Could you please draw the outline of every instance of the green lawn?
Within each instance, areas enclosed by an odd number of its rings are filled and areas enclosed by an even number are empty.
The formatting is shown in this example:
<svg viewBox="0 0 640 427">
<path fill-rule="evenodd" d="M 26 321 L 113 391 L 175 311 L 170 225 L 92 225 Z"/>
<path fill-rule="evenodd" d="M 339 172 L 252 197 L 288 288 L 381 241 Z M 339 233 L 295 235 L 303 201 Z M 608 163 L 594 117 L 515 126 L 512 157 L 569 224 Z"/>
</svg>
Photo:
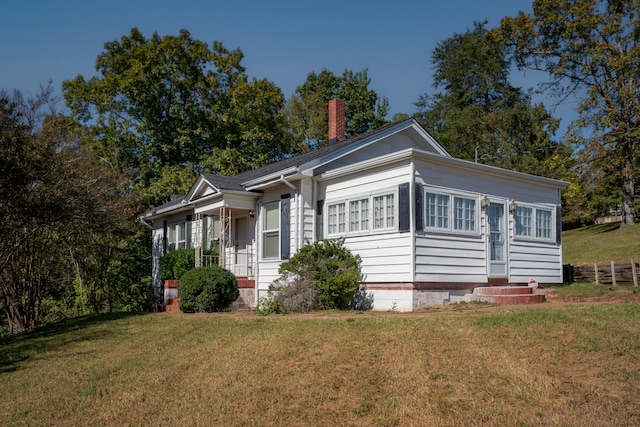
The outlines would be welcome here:
<svg viewBox="0 0 640 427">
<path fill-rule="evenodd" d="M 631 257 L 636 262 L 640 262 L 640 224 L 623 228 L 619 228 L 619 223 L 595 225 L 563 232 L 563 263 L 577 265 L 586 264 L 609 264 L 612 260 L 616 263 L 630 263 Z"/>
<path fill-rule="evenodd" d="M 313 315 L 260 317 L 250 314 L 187 315 L 182 314 L 108 315 L 71 319 L 0 341 L 0 424 L 10 426 L 145 425 L 224 425 L 228 426 L 379 425 L 453 426 L 468 425 L 640 425 L 640 305 L 631 303 L 599 304 L 568 304 L 549 303 L 530 307 L 495 307 L 416 313 L 326 313 Z"/>
</svg>

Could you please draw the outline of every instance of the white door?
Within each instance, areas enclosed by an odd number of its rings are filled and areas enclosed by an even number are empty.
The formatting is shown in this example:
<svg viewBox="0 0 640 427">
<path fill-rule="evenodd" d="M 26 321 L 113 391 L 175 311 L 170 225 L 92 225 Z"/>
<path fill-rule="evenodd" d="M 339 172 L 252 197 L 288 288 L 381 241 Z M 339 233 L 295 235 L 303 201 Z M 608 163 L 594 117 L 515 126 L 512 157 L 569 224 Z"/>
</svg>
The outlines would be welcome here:
<svg viewBox="0 0 640 427">
<path fill-rule="evenodd" d="M 489 253 L 488 268 L 488 278 L 501 277 L 507 277 L 507 246 L 505 204 L 493 202 L 489 204 L 487 216 L 488 216 L 488 231 L 489 235 L 487 252 Z"/>
<path fill-rule="evenodd" d="M 234 261 L 233 272 L 236 276 L 246 277 L 248 268 L 247 237 L 247 217 L 240 217 L 235 219 L 234 230 L 234 253 L 233 257 Z"/>
</svg>

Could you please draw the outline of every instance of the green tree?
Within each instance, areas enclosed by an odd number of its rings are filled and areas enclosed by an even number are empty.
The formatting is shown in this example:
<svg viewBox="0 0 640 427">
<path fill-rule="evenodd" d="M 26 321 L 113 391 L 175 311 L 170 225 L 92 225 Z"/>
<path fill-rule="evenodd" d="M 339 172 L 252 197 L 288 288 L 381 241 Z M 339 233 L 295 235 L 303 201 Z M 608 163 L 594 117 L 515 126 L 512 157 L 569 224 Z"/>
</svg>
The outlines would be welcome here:
<svg viewBox="0 0 640 427">
<path fill-rule="evenodd" d="M 17 332 L 36 327 L 43 317 L 42 300 L 49 298 L 56 299 L 68 293 L 74 282 L 82 281 L 86 284 L 102 280 L 105 269 L 113 267 L 109 254 L 118 252 L 119 241 L 112 241 L 117 236 L 123 236 L 135 221 L 128 212 L 131 197 L 125 192 L 126 180 L 82 144 L 82 130 L 73 120 L 56 114 L 51 87 L 47 87 L 34 99 L 24 100 L 18 91 L 12 96 L 0 91 L 0 254 L 0 297 L 11 331 Z"/>
<path fill-rule="evenodd" d="M 318 74 L 311 72 L 307 77 L 305 83 L 297 87 L 296 93 L 290 100 L 288 104 L 289 123 L 295 139 L 299 144 L 304 144 L 309 150 L 326 145 L 328 141 L 328 102 L 335 97 L 345 100 L 346 137 L 351 137 L 379 127 L 385 123 L 389 106 L 387 97 L 379 97 L 375 91 L 369 88 L 371 80 L 368 76 L 368 70 L 357 72 L 345 70 L 340 77 L 327 70 L 323 70 Z"/>
<path fill-rule="evenodd" d="M 129 35 L 105 44 L 103 53 L 98 56 L 96 66 L 99 76 L 86 80 L 81 76 L 63 83 L 63 92 L 73 116 L 89 126 L 92 147 L 113 165 L 130 173 L 137 185 L 145 191 L 156 180 L 169 185 L 164 191 L 156 181 L 151 203 L 165 202 L 177 189 L 184 193 L 188 188 L 175 188 L 175 183 L 183 182 L 181 168 L 225 174 L 232 174 L 276 160 L 290 152 L 283 112 L 284 101 L 280 89 L 266 80 L 249 80 L 242 65 L 243 53 L 238 49 L 230 51 L 217 41 L 210 48 L 206 43 L 193 39 L 188 31 L 182 29 L 178 36 L 160 36 L 155 32 L 149 40 L 135 27 Z"/>
<path fill-rule="evenodd" d="M 544 160 L 556 151 L 558 145 L 550 140 L 558 125 L 558 120 L 553 118 L 542 104 L 532 105 L 530 96 L 509 83 L 510 62 L 507 57 L 507 46 L 486 29 L 486 23 L 476 23 L 472 29 L 454 36 L 437 45 L 431 58 L 435 67 L 434 87 L 444 89 L 433 96 L 423 95 L 416 104 L 418 108 L 417 119 L 453 156 L 505 168 L 536 174 L 545 174 Z"/>
<path fill-rule="evenodd" d="M 577 148 L 583 150 L 582 158 L 590 160 L 584 164 L 587 168 L 600 167 L 603 172 L 611 172 L 618 182 L 622 214 L 622 227 L 635 223 L 635 193 L 639 150 L 637 141 L 640 130 L 640 81 L 637 76 L 640 65 L 640 24 L 638 20 L 640 13 L 640 3 L 633 1 L 611 0 L 607 1 L 587 0 L 534 0 L 532 14 L 520 12 L 516 18 L 508 17 L 503 19 L 502 28 L 505 39 L 512 43 L 516 59 L 521 67 L 548 72 L 550 77 L 548 89 L 563 99 L 575 93 L 582 98 L 578 108 L 579 118 L 574 125 L 590 136 Z M 588 173 L 593 177 L 598 177 L 599 173 Z"/>
</svg>

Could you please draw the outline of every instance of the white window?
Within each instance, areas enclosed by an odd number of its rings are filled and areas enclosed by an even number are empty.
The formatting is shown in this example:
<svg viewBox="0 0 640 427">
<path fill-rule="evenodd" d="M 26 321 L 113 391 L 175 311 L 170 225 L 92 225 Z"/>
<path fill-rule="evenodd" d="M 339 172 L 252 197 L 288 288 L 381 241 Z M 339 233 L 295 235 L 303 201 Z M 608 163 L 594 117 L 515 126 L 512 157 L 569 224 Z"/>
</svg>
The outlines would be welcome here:
<svg viewBox="0 0 640 427">
<path fill-rule="evenodd" d="M 536 237 L 543 239 L 552 239 L 552 212 L 549 210 L 539 209 L 539 207 L 536 211 Z"/>
<path fill-rule="evenodd" d="M 168 232 L 168 245 L 167 252 L 172 251 L 178 249 L 183 249 L 187 247 L 187 238 L 186 221 L 181 221 L 177 222 L 169 223 Z"/>
<path fill-rule="evenodd" d="M 524 238 L 546 240 L 552 240 L 554 237 L 554 231 L 553 227 L 554 221 L 552 209 L 547 209 L 539 207 L 517 205 L 514 213 L 515 231 L 515 236 Z"/>
<path fill-rule="evenodd" d="M 369 231 L 369 198 L 366 199 L 357 200 L 349 202 L 349 232 Z"/>
<path fill-rule="evenodd" d="M 532 217 L 533 213 L 533 209 L 529 207 L 517 206 L 515 213 L 515 225 L 516 230 L 515 232 L 516 236 L 528 237 L 532 236 L 532 229 L 533 222 Z"/>
<path fill-rule="evenodd" d="M 346 222 L 345 203 L 338 203 L 329 205 L 328 210 L 328 234 L 332 235 L 335 234 L 344 233 L 346 228 Z"/>
<path fill-rule="evenodd" d="M 426 192 L 425 203 L 425 227 L 428 229 L 473 233 L 477 233 L 478 225 L 477 198 L 431 192 Z"/>
<path fill-rule="evenodd" d="M 280 249 L 280 232 L 279 228 L 280 212 L 280 207 L 279 202 L 273 202 L 264 205 L 263 212 L 262 231 L 263 239 L 263 250 L 262 252 L 263 258 L 278 258 Z"/>
<path fill-rule="evenodd" d="M 373 199 L 373 229 L 391 229 L 395 228 L 395 211 L 394 194 L 386 194 L 388 195 L 375 196 Z"/>
<path fill-rule="evenodd" d="M 432 193 L 426 193 L 426 227 L 430 228 L 449 229 L 449 196 L 447 195 Z"/>
<path fill-rule="evenodd" d="M 475 232 L 476 228 L 476 199 L 460 197 L 454 196 L 454 229 L 457 230 L 471 232 Z"/>
</svg>

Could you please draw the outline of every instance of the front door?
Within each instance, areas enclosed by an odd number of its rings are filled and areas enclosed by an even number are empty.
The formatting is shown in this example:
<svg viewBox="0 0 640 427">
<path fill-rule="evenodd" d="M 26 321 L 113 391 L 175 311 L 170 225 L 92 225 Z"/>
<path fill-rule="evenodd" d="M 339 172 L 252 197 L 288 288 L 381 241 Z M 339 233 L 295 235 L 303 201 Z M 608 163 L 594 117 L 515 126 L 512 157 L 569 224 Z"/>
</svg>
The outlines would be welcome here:
<svg viewBox="0 0 640 427">
<path fill-rule="evenodd" d="M 489 235 L 487 252 L 489 253 L 488 268 L 488 278 L 507 278 L 507 248 L 506 229 L 505 204 L 491 202 L 488 208 L 488 231 Z"/>
<path fill-rule="evenodd" d="M 233 273 L 237 276 L 247 277 L 248 273 L 247 274 L 248 265 L 247 238 L 247 217 L 240 217 L 235 219 L 234 230 L 234 256 L 233 254 L 234 262 Z"/>
</svg>

